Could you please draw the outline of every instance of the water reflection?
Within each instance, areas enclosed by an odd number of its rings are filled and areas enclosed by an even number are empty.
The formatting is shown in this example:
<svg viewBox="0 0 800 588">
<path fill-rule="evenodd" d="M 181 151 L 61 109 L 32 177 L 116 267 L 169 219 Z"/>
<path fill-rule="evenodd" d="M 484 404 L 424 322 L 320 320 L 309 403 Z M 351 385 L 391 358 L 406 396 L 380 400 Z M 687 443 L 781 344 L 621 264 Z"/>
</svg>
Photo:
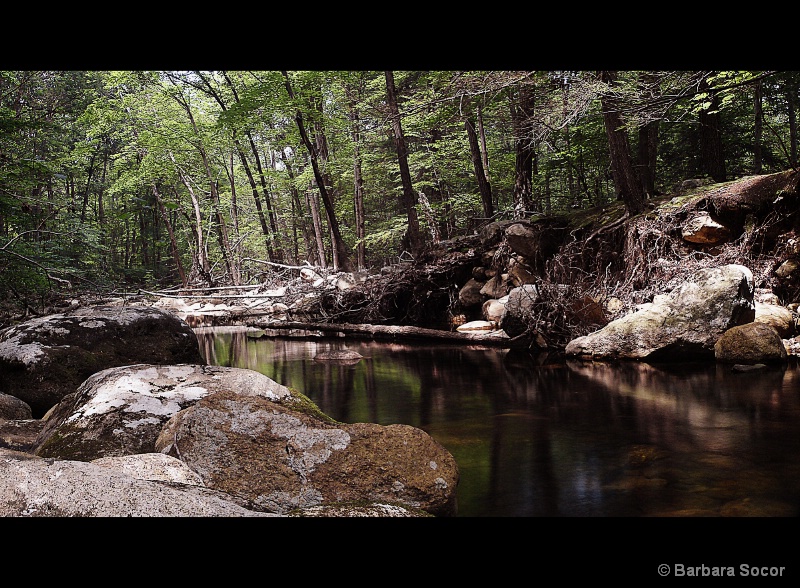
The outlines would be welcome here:
<svg viewBox="0 0 800 588">
<path fill-rule="evenodd" d="M 309 396 L 327 415 L 344 422 L 404 423 L 424 429 L 452 453 L 462 473 L 458 491 L 459 516 L 797 516 L 800 503 L 800 383 L 796 366 L 737 374 L 722 365 L 655 366 L 637 363 L 611 364 L 558 361 L 507 350 L 448 344 L 407 344 L 331 339 L 309 340 L 248 337 L 243 329 L 197 330 L 201 348 L 209 363 L 254 369 Z M 356 364 L 313 360 L 319 352 L 348 349 L 364 356 Z"/>
</svg>

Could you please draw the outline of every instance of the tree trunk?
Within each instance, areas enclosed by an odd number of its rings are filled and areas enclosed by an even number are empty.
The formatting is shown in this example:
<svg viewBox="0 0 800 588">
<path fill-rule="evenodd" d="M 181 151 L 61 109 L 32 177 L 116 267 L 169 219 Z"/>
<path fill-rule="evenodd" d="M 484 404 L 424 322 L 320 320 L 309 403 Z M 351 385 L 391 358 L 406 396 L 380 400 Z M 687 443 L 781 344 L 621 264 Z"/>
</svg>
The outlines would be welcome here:
<svg viewBox="0 0 800 588">
<path fill-rule="evenodd" d="M 656 196 L 655 182 L 655 176 L 657 157 L 659 126 L 658 121 L 652 121 L 639 128 L 639 138 L 638 142 L 639 164 L 640 176 L 645 197 L 652 197 Z"/>
<path fill-rule="evenodd" d="M 216 181 L 214 177 L 208 157 L 202 143 L 202 136 L 198 128 L 190 106 L 180 90 L 173 97 L 186 113 L 192 128 L 198 140 L 195 146 L 203 164 L 207 180 L 209 182 L 211 199 L 213 209 L 217 223 L 217 236 L 221 251 L 226 267 L 228 277 L 234 285 L 240 285 L 240 279 L 238 261 L 234 259 L 230 247 L 227 226 L 221 210 L 221 205 Z"/>
<path fill-rule="evenodd" d="M 241 239 L 239 225 L 239 215 L 234 170 L 234 161 L 233 154 L 231 151 L 230 158 L 230 170 L 228 174 L 231 192 L 231 203 L 230 214 L 233 226 L 235 241 L 232 251 L 237 259 L 241 259 Z"/>
<path fill-rule="evenodd" d="M 763 129 L 763 104 L 762 89 L 763 85 L 761 79 L 754 84 L 754 97 L 753 101 L 754 111 L 754 146 L 753 150 L 754 154 L 753 171 L 756 175 L 761 174 L 763 168 L 762 151 Z"/>
<path fill-rule="evenodd" d="M 332 245 L 337 254 L 338 266 L 334 265 L 334 271 L 351 271 L 350 254 L 341 236 L 340 230 L 333 203 L 326 187 L 324 178 L 319 165 L 317 148 L 310 140 L 306 132 L 301 110 L 297 108 L 295 115 L 295 121 L 304 144 L 309 153 L 316 183 L 326 211 L 331 233 Z M 285 81 L 285 86 L 290 99 L 294 100 L 295 96 L 291 86 L 290 79 L 287 71 L 281 71 Z"/>
<path fill-rule="evenodd" d="M 285 169 L 290 180 L 290 191 L 292 195 L 293 209 L 295 215 L 293 218 L 293 228 L 295 236 L 294 242 L 295 252 L 295 263 L 299 258 L 298 246 L 296 236 L 296 227 L 299 220 L 300 221 L 306 247 L 306 256 L 310 258 L 314 250 L 314 242 L 313 229 L 305 220 L 308 216 L 301 213 L 305 210 L 301 202 L 299 192 L 295 183 L 295 176 L 291 162 L 286 157 L 282 150 L 279 153 Z"/>
<path fill-rule="evenodd" d="M 188 284 L 185 272 L 181 259 L 172 224 L 170 221 L 159 192 L 157 186 L 153 183 L 153 192 L 163 221 L 167 229 L 170 242 L 171 252 L 177 268 L 181 282 L 182 287 L 186 288 Z"/>
<path fill-rule="evenodd" d="M 788 115 L 790 139 L 790 164 L 795 170 L 798 166 L 798 129 L 796 113 L 797 105 L 798 84 L 793 80 L 788 84 L 787 99 Z"/>
<path fill-rule="evenodd" d="M 609 153 L 614 183 L 630 217 L 642 212 L 645 208 L 645 197 L 641 182 L 633 164 L 627 132 L 625 128 L 619 105 L 612 92 L 601 94 L 601 104 L 605 129 L 609 145 Z M 601 81 L 610 86 L 616 82 L 616 72 L 608 71 L 601 71 L 600 76 Z"/>
<path fill-rule="evenodd" d="M 530 129 L 529 118 L 533 113 L 534 103 L 534 94 L 527 86 L 521 85 L 515 97 L 511 95 L 510 106 L 512 127 L 514 138 L 515 160 L 515 171 L 513 192 L 514 214 L 515 219 L 524 218 L 533 208 L 532 179 L 533 161 L 533 137 L 529 134 Z"/>
<path fill-rule="evenodd" d="M 97 155 L 99 151 L 99 148 L 94 151 L 91 158 L 87 175 L 86 184 L 82 204 L 80 217 L 81 223 L 85 222 L 91 183 L 94 172 L 94 166 Z"/>
<path fill-rule="evenodd" d="M 705 79 L 699 89 L 710 92 L 711 96 L 711 104 L 709 109 L 704 109 L 699 113 L 701 158 L 704 172 L 710 175 L 716 183 L 726 181 L 726 173 L 722 142 L 721 125 L 719 110 L 719 97 L 710 87 Z"/>
<path fill-rule="evenodd" d="M 483 123 L 482 109 L 479 105 L 477 108 L 477 115 L 478 133 L 480 138 L 482 158 L 483 158 L 483 168 L 487 182 L 490 183 L 489 163 L 487 145 L 485 131 Z"/>
<path fill-rule="evenodd" d="M 477 132 L 473 123 L 468 117 L 464 122 L 468 137 L 472 162 L 482 201 L 484 217 L 490 220 L 494 215 L 491 187 L 486 175 L 483 165 Z"/>
<path fill-rule="evenodd" d="M 659 120 L 649 120 L 639 127 L 638 134 L 638 155 L 639 173 L 645 198 L 657 196 L 655 187 L 657 156 L 659 133 Z M 642 92 L 648 92 L 652 95 L 653 89 L 657 84 L 657 77 L 651 72 L 642 72 L 639 77 L 639 84 Z"/>
<path fill-rule="evenodd" d="M 307 203 L 311 212 L 312 222 L 315 239 L 317 255 L 319 262 L 319 266 L 323 268 L 327 267 L 326 257 L 325 252 L 322 226 L 316 194 L 312 187 L 306 194 Z"/>
<path fill-rule="evenodd" d="M 357 245 L 356 254 L 357 268 L 360 272 L 366 269 L 365 255 L 365 222 L 364 199 L 364 191 L 362 173 L 360 149 L 360 130 L 358 114 L 355 110 L 355 105 L 351 102 L 350 107 L 351 132 L 353 148 L 354 192 L 354 211 Z"/>
<path fill-rule="evenodd" d="M 430 233 L 434 244 L 438 244 L 441 240 L 440 234 L 430 202 L 424 192 L 420 191 L 419 194 L 419 202 Z"/>
<path fill-rule="evenodd" d="M 203 230 L 202 215 L 198 199 L 188 179 L 179 167 L 172 153 L 169 156 L 178 171 L 179 177 L 189 193 L 192 204 L 194 227 L 193 231 L 196 241 L 196 264 L 193 264 L 193 268 L 202 280 L 210 286 L 214 284 L 211 276 L 210 265 L 205 247 L 203 235 Z M 195 276 L 191 275 L 192 280 Z"/>
<path fill-rule="evenodd" d="M 329 152 L 327 139 L 323 123 L 324 115 L 321 99 L 316 98 L 312 99 L 312 106 L 317 113 L 312 124 L 314 132 L 314 144 L 316 147 L 317 156 L 320 163 L 321 176 L 332 201 L 336 201 L 338 192 L 332 179 L 330 174 L 327 170 L 328 166 Z M 337 247 L 332 247 L 333 266 L 335 271 L 341 267 L 340 256 L 342 251 Z M 335 221 L 330 218 L 328 209 L 326 207 L 326 216 L 328 216 L 328 226 L 332 227 Z M 334 241 L 333 234 L 330 238 Z"/>
<path fill-rule="evenodd" d="M 408 152 L 402 127 L 398 105 L 393 72 L 388 69 L 385 74 L 387 93 L 387 100 L 389 108 L 392 128 L 394 135 L 403 189 L 402 204 L 406 212 L 408 224 L 404 240 L 405 244 L 414 258 L 421 254 L 424 246 L 420 230 L 418 217 L 416 209 L 416 199 L 413 189 L 408 162 Z"/>
</svg>

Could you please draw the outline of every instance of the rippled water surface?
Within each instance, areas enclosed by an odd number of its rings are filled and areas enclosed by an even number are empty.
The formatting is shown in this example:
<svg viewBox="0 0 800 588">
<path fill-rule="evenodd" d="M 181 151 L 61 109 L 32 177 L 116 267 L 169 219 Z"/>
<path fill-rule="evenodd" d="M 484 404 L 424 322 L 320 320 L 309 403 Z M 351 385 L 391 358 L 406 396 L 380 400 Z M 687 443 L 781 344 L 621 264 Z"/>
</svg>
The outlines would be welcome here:
<svg viewBox="0 0 800 588">
<path fill-rule="evenodd" d="M 514 351 L 459 344 L 397 343 L 333 339 L 251 338 L 240 328 L 197 330 L 204 356 L 212 364 L 253 369 L 304 393 L 332 418 L 344 422 L 403 423 L 423 429 L 450 451 L 459 466 L 458 517 L 725 516 L 796 517 L 800 512 L 800 377 L 797 365 L 738 374 L 726 366 L 712 364 L 659 366 L 636 363 L 602 364 L 552 360 Z M 323 350 L 354 350 L 364 357 L 351 364 L 314 360 Z"/>
</svg>

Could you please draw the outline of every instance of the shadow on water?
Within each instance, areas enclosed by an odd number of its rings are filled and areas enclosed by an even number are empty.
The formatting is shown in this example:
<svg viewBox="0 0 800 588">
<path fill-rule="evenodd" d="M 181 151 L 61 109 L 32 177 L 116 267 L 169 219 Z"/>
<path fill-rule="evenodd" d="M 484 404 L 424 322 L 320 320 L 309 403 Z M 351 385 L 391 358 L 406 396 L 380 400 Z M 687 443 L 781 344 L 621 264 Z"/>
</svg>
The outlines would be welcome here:
<svg viewBox="0 0 800 588">
<path fill-rule="evenodd" d="M 732 372 L 729 366 L 710 364 L 652 365 L 635 362 L 610 364 L 570 361 L 500 349 L 464 345 L 400 343 L 329 339 L 249 338 L 243 329 L 198 329 L 201 350 L 210 364 L 254 369 L 309 396 L 326 414 L 342 422 L 403 423 L 423 429 L 450 451 L 459 465 L 458 517 L 647 516 L 797 516 L 800 503 L 800 378 L 796 365 L 743 373 Z M 365 357 L 356 363 L 314 361 L 317 353 L 347 348 Z"/>
</svg>

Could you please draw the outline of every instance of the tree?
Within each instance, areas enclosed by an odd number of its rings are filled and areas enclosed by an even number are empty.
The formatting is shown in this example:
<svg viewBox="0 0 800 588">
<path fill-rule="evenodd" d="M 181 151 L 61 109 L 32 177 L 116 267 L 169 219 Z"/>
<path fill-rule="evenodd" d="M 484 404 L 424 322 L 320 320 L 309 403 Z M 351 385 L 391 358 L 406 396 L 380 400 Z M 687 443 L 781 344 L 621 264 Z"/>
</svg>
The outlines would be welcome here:
<svg viewBox="0 0 800 588">
<path fill-rule="evenodd" d="M 354 216 L 356 231 L 356 264 L 359 271 L 366 269 L 365 244 L 366 233 L 365 228 L 366 224 L 364 202 L 364 181 L 362 171 L 361 145 L 362 139 L 361 118 L 359 104 L 365 90 L 363 73 L 358 72 L 355 78 L 346 80 L 344 92 L 347 100 L 346 106 L 350 128 L 353 151 L 353 178 L 354 200 Z"/>
<path fill-rule="evenodd" d="M 699 112 L 698 117 L 700 128 L 700 143 L 701 159 L 703 166 L 703 171 L 709 175 L 717 182 L 724 182 L 727 178 L 722 140 L 719 95 L 706 78 L 701 83 L 700 89 L 704 93 L 705 101 Z"/>
<path fill-rule="evenodd" d="M 655 186 L 659 127 L 660 121 L 657 117 L 643 121 L 638 128 L 638 152 L 639 172 L 645 197 L 653 197 L 659 194 Z M 657 91 L 658 79 L 652 72 L 641 72 L 639 79 L 640 88 L 642 92 L 654 97 Z"/>
<path fill-rule="evenodd" d="M 620 101 L 616 96 L 614 87 L 618 75 L 613 71 L 602 71 L 599 73 L 600 81 L 607 87 L 601 94 L 600 99 L 604 124 L 608 141 L 613 180 L 620 198 L 624 202 L 628 216 L 633 216 L 642 212 L 645 207 L 645 195 L 639 178 L 633 163 L 627 131 L 622 115 Z"/>
<path fill-rule="evenodd" d="M 483 211 L 485 219 L 491 219 L 494 215 L 494 210 L 490 183 L 487 177 L 487 173 L 484 168 L 483 160 L 477 132 L 475 128 L 475 123 L 471 118 L 467 117 L 464 122 L 469 141 L 470 148 L 470 152 L 483 207 Z"/>
<path fill-rule="evenodd" d="M 240 285 L 241 281 L 238 259 L 234 256 L 230 245 L 227 224 L 222 213 L 218 184 L 213 173 L 210 160 L 204 145 L 202 136 L 191 107 L 190 101 L 182 91 L 178 79 L 171 74 L 167 74 L 167 78 L 176 90 L 169 95 L 184 109 L 196 139 L 191 142 L 198 153 L 201 159 L 208 183 L 210 197 L 216 219 L 217 232 L 220 248 L 227 270 L 228 277 L 234 285 Z"/>
<path fill-rule="evenodd" d="M 335 252 L 334 261 L 334 271 L 351 271 L 350 254 L 341 235 L 339 224 L 333 201 L 327 188 L 319 162 L 319 150 L 316 144 L 311 142 L 306 131 L 303 114 L 298 105 L 295 111 L 294 119 L 303 142 L 309 154 L 317 188 L 326 211 L 331 233 L 332 245 Z M 289 75 L 287 71 L 281 71 L 285 81 L 286 91 L 292 101 L 296 100 Z"/>
<path fill-rule="evenodd" d="M 514 218 L 523 218 L 527 212 L 533 209 L 533 196 L 532 181 L 534 157 L 534 143 L 531 124 L 534 105 L 534 94 L 531 88 L 525 83 L 520 83 L 512 94 L 509 104 L 513 129 L 515 158 L 513 196 L 514 210 Z"/>
<path fill-rule="evenodd" d="M 393 72 L 388 69 L 385 73 L 387 100 L 391 126 L 393 131 L 402 185 L 402 203 L 407 216 L 407 229 L 404 239 L 404 243 L 413 257 L 417 258 L 422 251 L 424 244 L 420 230 L 418 216 L 416 210 L 416 202 L 408 164 L 408 152 L 402 127 L 397 98 L 397 92 Z"/>
<path fill-rule="evenodd" d="M 277 229 L 272 205 L 261 164 L 261 157 L 249 130 L 245 130 L 244 133 L 248 140 L 251 154 L 256 164 L 261 184 L 264 200 L 266 204 L 270 220 L 269 227 L 263 210 L 261 198 L 248 158 L 237 135 L 237 130 L 234 126 L 232 130 L 232 138 L 240 162 L 248 179 L 261 228 L 265 241 L 265 245 L 269 259 L 273 261 L 281 260 L 283 256 L 279 249 L 276 253 L 274 245 L 276 238 Z M 220 92 L 216 89 L 207 75 L 202 72 L 194 71 L 201 83 L 194 86 L 213 98 L 219 105 L 224 115 L 229 109 Z M 239 99 L 234 85 L 228 73 L 224 71 L 221 74 L 232 95 L 234 102 L 238 103 Z M 230 120 L 230 116 L 225 120 Z"/>
</svg>

